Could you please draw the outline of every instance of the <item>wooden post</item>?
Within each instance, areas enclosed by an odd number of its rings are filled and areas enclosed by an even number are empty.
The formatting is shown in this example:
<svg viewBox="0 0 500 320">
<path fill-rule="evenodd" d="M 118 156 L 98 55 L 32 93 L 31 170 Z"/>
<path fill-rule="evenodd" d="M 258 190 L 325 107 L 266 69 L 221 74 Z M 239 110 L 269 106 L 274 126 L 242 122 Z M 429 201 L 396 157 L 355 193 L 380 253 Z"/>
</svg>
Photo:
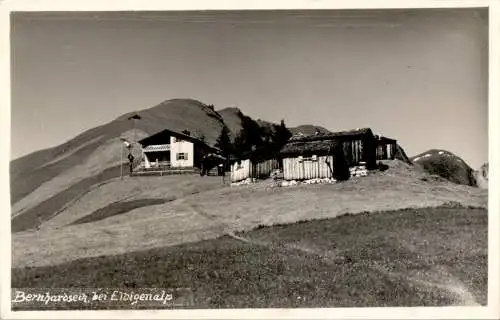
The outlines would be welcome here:
<svg viewBox="0 0 500 320">
<path fill-rule="evenodd" d="M 219 170 L 218 170 L 222 176 L 222 180 L 224 186 L 225 184 L 225 171 L 224 164 L 219 164 L 218 167 Z"/>
<path fill-rule="evenodd" d="M 136 118 L 134 118 L 133 121 L 133 134 L 134 140 L 132 141 L 136 142 Z"/>
<path fill-rule="evenodd" d="M 122 180 L 123 178 L 123 145 L 122 143 L 120 150 L 121 157 L 120 158 L 120 176 Z"/>
</svg>

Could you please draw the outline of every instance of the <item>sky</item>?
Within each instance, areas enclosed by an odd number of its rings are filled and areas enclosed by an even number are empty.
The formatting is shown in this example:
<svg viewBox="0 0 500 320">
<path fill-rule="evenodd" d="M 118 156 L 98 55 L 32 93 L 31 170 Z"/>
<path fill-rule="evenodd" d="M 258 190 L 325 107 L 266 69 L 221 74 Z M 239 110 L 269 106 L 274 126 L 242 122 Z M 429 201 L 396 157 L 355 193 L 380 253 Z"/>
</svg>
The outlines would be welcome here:
<svg viewBox="0 0 500 320">
<path fill-rule="evenodd" d="M 316 124 L 333 131 L 369 127 L 375 132 L 398 140 L 409 156 L 434 148 L 448 150 L 463 158 L 474 169 L 488 160 L 488 22 L 486 9 L 414 9 L 410 10 L 389 10 L 249 11 L 46 13 L 15 13 L 11 18 L 11 159 L 65 142 L 83 131 L 108 122 L 127 112 L 149 108 L 165 100 L 175 98 L 193 98 L 220 108 L 237 107 L 250 116 L 271 121 L 285 120 L 287 125 Z"/>
</svg>

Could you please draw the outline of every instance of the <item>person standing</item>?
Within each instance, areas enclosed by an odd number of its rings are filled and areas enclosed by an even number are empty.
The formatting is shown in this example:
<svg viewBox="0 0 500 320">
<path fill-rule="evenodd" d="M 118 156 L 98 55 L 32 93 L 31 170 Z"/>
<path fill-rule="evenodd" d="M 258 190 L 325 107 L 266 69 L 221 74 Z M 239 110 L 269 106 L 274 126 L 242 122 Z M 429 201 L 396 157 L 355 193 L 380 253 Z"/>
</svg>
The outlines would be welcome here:
<svg viewBox="0 0 500 320">
<path fill-rule="evenodd" d="M 129 153 L 128 155 L 129 165 L 130 175 L 132 175 L 133 171 L 133 162 L 135 158 L 132 154 L 133 153 Z"/>
</svg>

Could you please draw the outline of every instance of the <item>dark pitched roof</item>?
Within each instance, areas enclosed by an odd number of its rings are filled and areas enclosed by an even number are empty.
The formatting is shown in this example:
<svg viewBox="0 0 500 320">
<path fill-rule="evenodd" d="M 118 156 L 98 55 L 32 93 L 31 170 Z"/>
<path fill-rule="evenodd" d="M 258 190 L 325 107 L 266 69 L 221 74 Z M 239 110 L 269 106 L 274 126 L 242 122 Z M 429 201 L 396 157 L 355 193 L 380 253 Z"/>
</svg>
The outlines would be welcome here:
<svg viewBox="0 0 500 320">
<path fill-rule="evenodd" d="M 289 141 L 308 141 L 329 140 L 338 140 L 345 139 L 354 138 L 365 135 L 369 135 L 373 136 L 373 131 L 369 128 L 361 128 L 363 129 L 358 129 L 343 131 L 328 133 L 311 135 L 303 136 L 296 136 L 292 137 Z"/>
<path fill-rule="evenodd" d="M 380 142 L 389 143 L 395 143 L 397 140 L 382 136 L 377 136 L 379 137 L 375 136 L 379 139 L 376 139 Z"/>
<path fill-rule="evenodd" d="M 165 134 L 171 135 L 177 138 L 191 142 L 196 144 L 200 144 L 214 151 L 218 151 L 218 149 L 209 145 L 203 141 L 186 134 L 174 131 L 167 129 L 163 130 L 138 141 L 142 146 L 147 145 L 151 143 L 157 136 Z"/>
<path fill-rule="evenodd" d="M 370 128 L 362 128 L 364 129 L 359 129 L 329 133 L 295 137 L 291 138 L 287 144 L 279 151 L 282 156 L 318 155 L 322 155 L 331 154 L 335 146 L 342 141 L 350 139 L 355 139 L 364 136 L 374 137 Z"/>
<path fill-rule="evenodd" d="M 312 155 L 322 155 L 331 154 L 333 149 L 339 142 L 333 139 L 322 139 L 324 140 L 302 141 L 291 141 L 284 146 L 280 151 L 281 156 L 289 156 Z"/>
<path fill-rule="evenodd" d="M 202 158 L 202 160 L 206 160 L 210 159 L 220 161 L 225 161 L 227 160 L 226 157 L 220 155 L 215 153 L 211 153 L 204 155 Z"/>
</svg>

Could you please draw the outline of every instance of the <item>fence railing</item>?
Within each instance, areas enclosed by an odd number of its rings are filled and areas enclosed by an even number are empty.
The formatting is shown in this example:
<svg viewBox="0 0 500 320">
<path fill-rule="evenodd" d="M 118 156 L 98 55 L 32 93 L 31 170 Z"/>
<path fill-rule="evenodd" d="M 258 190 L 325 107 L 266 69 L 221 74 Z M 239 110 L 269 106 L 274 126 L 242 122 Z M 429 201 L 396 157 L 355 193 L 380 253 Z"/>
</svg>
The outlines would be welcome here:
<svg viewBox="0 0 500 320">
<path fill-rule="evenodd" d="M 150 169 L 156 169 L 156 170 L 160 168 L 169 168 L 171 167 L 171 163 L 170 161 L 166 161 L 150 162 L 149 168 L 146 168 L 146 165 L 144 161 L 142 161 L 138 167 L 138 168 L 147 170 Z"/>
<path fill-rule="evenodd" d="M 199 170 L 197 168 L 191 167 L 180 168 L 168 167 L 163 167 L 157 168 L 159 167 L 155 168 L 145 168 L 136 170 L 131 174 L 134 176 L 161 175 L 160 176 L 166 175 L 181 174 L 199 174 Z"/>
</svg>

